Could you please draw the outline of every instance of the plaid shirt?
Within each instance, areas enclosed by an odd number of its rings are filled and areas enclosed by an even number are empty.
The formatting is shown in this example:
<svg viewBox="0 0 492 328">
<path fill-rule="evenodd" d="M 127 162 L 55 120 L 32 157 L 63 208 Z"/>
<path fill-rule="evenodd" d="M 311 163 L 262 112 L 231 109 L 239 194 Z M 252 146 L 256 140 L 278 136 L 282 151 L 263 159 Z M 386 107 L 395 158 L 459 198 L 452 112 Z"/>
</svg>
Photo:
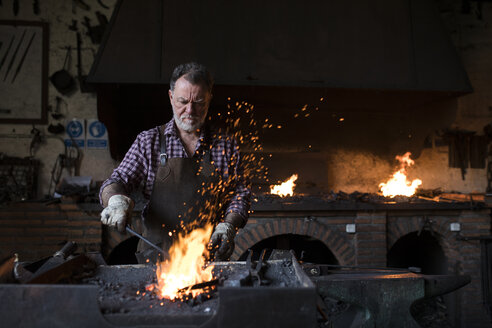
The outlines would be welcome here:
<svg viewBox="0 0 492 328">
<path fill-rule="evenodd" d="M 160 163 L 159 157 L 160 153 L 159 126 L 140 133 L 126 154 L 119 166 L 115 169 L 110 177 L 101 186 L 100 195 L 106 186 L 113 183 L 118 183 L 124 186 L 128 194 L 137 189 L 143 182 L 143 194 L 146 200 L 150 199 L 157 170 Z M 199 158 L 203 157 L 203 150 L 206 143 L 211 144 L 211 160 L 218 171 L 225 180 L 233 173 L 234 194 L 223 215 L 233 212 L 240 214 L 246 222 L 250 203 L 250 190 L 248 186 L 249 182 L 243 175 L 239 148 L 235 140 L 222 135 L 214 138 L 206 138 L 203 131 L 197 143 L 193 157 Z M 166 139 L 166 151 L 169 158 L 189 158 L 177 133 L 176 127 L 173 119 L 165 125 L 164 132 Z M 146 213 L 147 203 L 143 213 Z"/>
</svg>

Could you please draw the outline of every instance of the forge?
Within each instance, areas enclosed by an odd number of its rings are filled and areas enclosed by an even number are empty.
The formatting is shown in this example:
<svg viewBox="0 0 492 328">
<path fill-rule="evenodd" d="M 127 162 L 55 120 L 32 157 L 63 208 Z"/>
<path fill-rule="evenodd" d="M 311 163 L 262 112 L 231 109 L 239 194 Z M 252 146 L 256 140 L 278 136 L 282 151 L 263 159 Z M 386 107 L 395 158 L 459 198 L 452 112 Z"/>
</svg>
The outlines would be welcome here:
<svg viewBox="0 0 492 328">
<path fill-rule="evenodd" d="M 282 259 L 270 260 L 235 262 L 214 262 L 214 276 L 217 284 L 195 298 L 174 301 L 159 298 L 146 287 L 156 280 L 155 267 L 147 265 L 99 266 L 91 276 L 81 280 L 76 284 L 48 285 L 0 285 L 0 295 L 9 301 L 7 306 L 1 306 L 0 311 L 8 326 L 14 326 L 20 322 L 26 327 L 51 326 L 89 327 L 136 326 L 180 327 L 316 327 L 316 293 L 315 286 L 295 259 L 289 256 Z"/>
<path fill-rule="evenodd" d="M 195 297 L 183 297 L 177 300 L 161 298 L 148 286 L 156 281 L 155 265 L 125 265 L 115 266 L 101 265 L 80 275 L 61 280 L 61 284 L 0 284 L 0 297 L 10 300 L 7 305 L 0 307 L 0 312 L 7 326 L 14 326 L 22 323 L 22 327 L 114 327 L 299 327 L 325 327 L 328 321 L 333 327 L 392 327 L 396 325 L 407 327 L 420 327 L 411 314 L 411 307 L 414 303 L 453 291 L 469 283 L 470 276 L 440 275 L 423 275 L 403 269 L 369 268 L 299 263 L 292 252 L 273 250 L 267 261 L 264 250 L 257 261 L 253 260 L 252 251 L 246 261 L 214 262 L 213 280 L 193 287 L 203 288 L 203 292 Z"/>
</svg>

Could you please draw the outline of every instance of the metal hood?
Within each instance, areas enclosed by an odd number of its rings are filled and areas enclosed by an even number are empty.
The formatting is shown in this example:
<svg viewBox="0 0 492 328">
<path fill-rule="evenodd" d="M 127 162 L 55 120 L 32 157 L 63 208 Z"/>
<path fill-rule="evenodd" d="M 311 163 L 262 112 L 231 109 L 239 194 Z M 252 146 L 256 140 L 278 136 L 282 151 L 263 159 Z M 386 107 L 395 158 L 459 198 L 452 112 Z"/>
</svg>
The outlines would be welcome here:
<svg viewBox="0 0 492 328">
<path fill-rule="evenodd" d="M 266 86 L 432 91 L 456 95 L 472 92 L 472 86 L 432 0 L 396 0 L 310 1 L 286 0 L 282 1 L 246 0 L 226 1 L 222 0 L 192 1 L 147 0 L 143 1 L 119 0 L 116 6 L 106 33 L 86 82 L 98 84 L 167 84 L 174 65 L 195 59 L 208 66 L 214 75 L 218 85 L 244 86 Z"/>
</svg>

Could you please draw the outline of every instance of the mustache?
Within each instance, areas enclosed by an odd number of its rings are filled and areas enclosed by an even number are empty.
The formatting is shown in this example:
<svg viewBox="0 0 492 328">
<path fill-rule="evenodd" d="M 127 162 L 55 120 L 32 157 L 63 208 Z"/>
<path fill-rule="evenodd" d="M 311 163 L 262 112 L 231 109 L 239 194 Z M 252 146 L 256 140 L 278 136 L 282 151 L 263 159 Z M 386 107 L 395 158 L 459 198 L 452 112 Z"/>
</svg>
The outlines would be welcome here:
<svg viewBox="0 0 492 328">
<path fill-rule="evenodd" d="M 181 120 L 186 119 L 195 119 L 199 117 L 194 115 L 188 115 L 187 114 L 180 116 L 180 118 Z"/>
</svg>

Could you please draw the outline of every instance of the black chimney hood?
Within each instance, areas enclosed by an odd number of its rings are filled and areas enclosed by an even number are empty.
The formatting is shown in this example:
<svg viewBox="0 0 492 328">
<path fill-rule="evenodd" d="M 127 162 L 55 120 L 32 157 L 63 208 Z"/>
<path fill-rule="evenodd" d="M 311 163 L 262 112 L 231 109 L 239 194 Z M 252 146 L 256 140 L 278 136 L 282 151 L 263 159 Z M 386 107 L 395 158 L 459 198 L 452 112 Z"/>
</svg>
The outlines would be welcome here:
<svg viewBox="0 0 492 328">
<path fill-rule="evenodd" d="M 139 132 L 167 121 L 172 117 L 167 91 L 172 69 L 178 64 L 193 60 L 205 64 L 214 75 L 216 83 L 211 108 L 214 114 L 228 112 L 228 99 L 255 104 L 254 117 L 259 122 L 268 119 L 285 127 L 281 129 L 262 130 L 262 138 L 265 151 L 303 151 L 307 145 L 313 149 L 322 151 L 336 147 L 367 151 L 392 158 L 395 154 L 410 151 L 415 155 L 421 151 L 426 137 L 434 131 L 445 128 L 454 121 L 457 108 L 457 97 L 473 91 L 468 77 L 432 0 L 356 0 L 348 1 L 318 0 L 306 1 L 212 0 L 202 1 L 180 0 L 118 0 L 87 81 L 95 85 L 97 91 L 98 117 L 108 128 L 111 154 L 114 159 L 121 159 Z M 317 110 L 309 119 L 296 120 L 295 115 L 305 104 Z M 302 137 L 292 139 L 291 132 Z"/>
<path fill-rule="evenodd" d="M 445 92 L 455 96 L 471 92 L 472 88 L 462 64 L 444 28 L 433 0 L 394 0 L 310 1 L 286 0 L 282 1 L 244 0 L 225 1 L 221 0 L 193 1 L 145 0 L 119 0 L 87 80 L 95 84 L 167 84 L 174 65 L 195 59 L 208 66 L 215 76 L 217 85 L 334 88 Z"/>
</svg>

